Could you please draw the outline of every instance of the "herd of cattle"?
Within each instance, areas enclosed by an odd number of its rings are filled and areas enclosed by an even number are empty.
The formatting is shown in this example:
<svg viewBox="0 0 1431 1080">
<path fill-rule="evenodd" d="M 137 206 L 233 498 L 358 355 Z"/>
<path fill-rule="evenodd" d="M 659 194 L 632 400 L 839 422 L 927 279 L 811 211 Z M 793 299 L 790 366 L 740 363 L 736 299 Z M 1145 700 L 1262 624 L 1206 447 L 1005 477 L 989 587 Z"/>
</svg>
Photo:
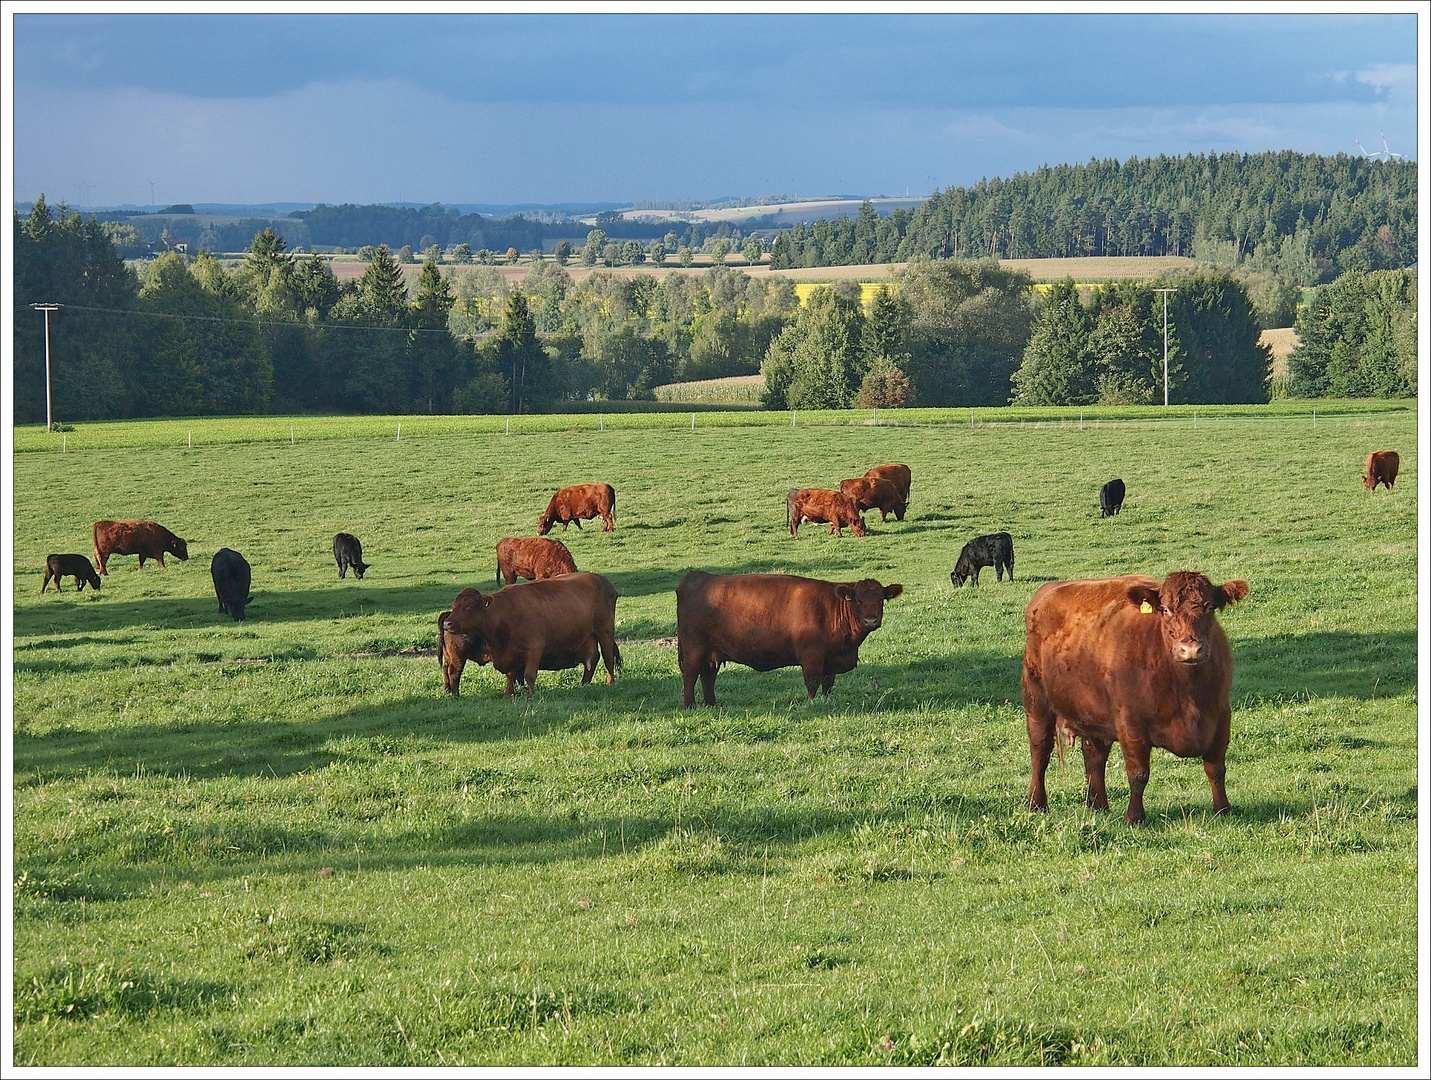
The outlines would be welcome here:
<svg viewBox="0 0 1431 1080">
<path fill-rule="evenodd" d="M 1056 740 L 1082 742 L 1089 807 L 1108 809 L 1105 770 L 1113 742 L 1120 746 L 1129 783 L 1128 822 L 1142 822 L 1151 747 L 1203 760 L 1217 814 L 1226 813 L 1225 756 L 1230 734 L 1231 652 L 1215 613 L 1246 598 L 1249 585 L 1238 579 L 1216 586 L 1201 573 L 1178 571 L 1162 581 L 1142 576 L 1048 582 L 1037 590 L 1026 608 L 1022 690 L 1031 760 L 1028 806 L 1046 811 L 1045 774 Z M 466 662 L 489 663 L 506 677 L 509 697 L 520 680 L 530 698 L 539 671 L 583 667 L 582 684 L 591 683 L 599 657 L 612 683 L 623 662 L 615 634 L 616 589 L 603 575 L 579 571 L 567 546 L 546 536 L 553 526 L 601 517 L 604 532 L 615 529 L 615 490 L 610 484 L 584 484 L 558 490 L 539 519 L 537 537 L 502 539 L 497 545 L 497 590 L 487 594 L 465 587 L 437 620 L 439 658 L 447 693 L 456 696 Z M 677 644 L 685 708 L 694 707 L 697 678 L 705 705 L 714 706 L 716 672 L 728 661 L 762 671 L 799 666 L 810 701 L 857 665 L 859 645 L 882 624 L 885 602 L 901 595 L 904 586 L 868 579 L 843 584 L 788 574 L 712 574 L 692 570 L 676 586 Z M 863 511 L 876 508 L 904 520 L 912 479 L 908 465 L 894 464 L 871 469 L 861 478 L 842 481 L 838 489 L 795 489 L 786 496 L 787 524 L 794 536 L 803 522 L 828 523 L 836 536 L 844 526 L 865 537 Z M 104 520 L 93 525 L 96 568 L 83 554 L 49 554 L 41 590 L 66 575 L 99 591 L 111 555 L 134 555 L 163 564 L 166 553 L 187 561 L 187 541 L 155 522 Z M 220 611 L 243 622 L 251 585 L 251 568 L 240 552 L 224 547 L 215 554 L 210 567 Z M 1012 580 L 1014 559 L 1011 534 L 999 531 L 966 543 L 950 576 L 957 588 L 989 565 Z M 1393 489 L 1400 463 L 1396 450 L 1372 452 L 1362 477 L 1366 490 Z M 332 542 L 340 579 L 351 568 L 359 580 L 367 569 L 357 537 L 340 531 Z M 1127 491 L 1122 480 L 1112 480 L 1099 493 L 1101 517 L 1119 514 Z"/>
</svg>

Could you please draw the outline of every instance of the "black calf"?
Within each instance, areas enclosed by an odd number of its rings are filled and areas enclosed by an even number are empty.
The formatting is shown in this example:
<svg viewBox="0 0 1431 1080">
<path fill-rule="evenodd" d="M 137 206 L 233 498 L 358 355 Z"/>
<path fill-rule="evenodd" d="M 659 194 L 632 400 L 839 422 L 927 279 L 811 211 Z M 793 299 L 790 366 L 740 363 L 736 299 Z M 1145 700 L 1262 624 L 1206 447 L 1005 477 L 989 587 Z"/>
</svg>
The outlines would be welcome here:
<svg viewBox="0 0 1431 1080">
<path fill-rule="evenodd" d="M 370 565 L 363 562 L 361 545 L 358 539 L 351 534 L 341 532 L 335 535 L 333 542 L 333 553 L 338 565 L 340 578 L 345 578 L 347 569 L 351 566 L 357 579 L 361 580 Z"/>
<path fill-rule="evenodd" d="M 236 622 L 244 622 L 246 605 L 254 601 L 249 592 L 251 581 L 251 568 L 241 554 L 229 548 L 222 548 L 214 556 L 211 563 L 211 572 L 220 610 L 231 615 Z"/>
<path fill-rule="evenodd" d="M 1115 479 L 1104 484 L 1100 490 L 1099 497 L 1102 518 L 1119 514 L 1125 497 L 1126 489 L 1123 480 Z"/>
<path fill-rule="evenodd" d="M 57 591 L 62 591 L 60 580 L 63 576 L 73 576 L 76 583 L 77 591 L 82 592 L 87 583 L 93 586 L 95 592 L 101 589 L 101 579 L 96 573 L 91 562 L 86 556 L 78 554 L 49 554 L 46 560 L 46 567 L 41 592 L 45 592 L 48 584 L 53 578 Z"/>
<path fill-rule="evenodd" d="M 962 587 L 970 576 L 977 587 L 980 568 L 987 566 L 995 567 L 998 582 L 1002 581 L 1004 571 L 1007 570 L 1009 578 L 1013 581 L 1014 554 L 1010 534 L 1006 532 L 978 536 L 965 545 L 951 574 L 951 581 L 955 588 Z"/>
</svg>

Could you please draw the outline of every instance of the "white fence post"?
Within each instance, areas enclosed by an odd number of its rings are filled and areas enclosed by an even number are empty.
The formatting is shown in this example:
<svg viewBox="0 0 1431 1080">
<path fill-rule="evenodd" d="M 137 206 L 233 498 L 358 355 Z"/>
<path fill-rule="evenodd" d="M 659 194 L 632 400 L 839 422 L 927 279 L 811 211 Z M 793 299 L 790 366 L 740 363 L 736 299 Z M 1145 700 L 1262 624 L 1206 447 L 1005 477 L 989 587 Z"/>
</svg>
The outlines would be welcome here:
<svg viewBox="0 0 1431 1080">
<path fill-rule="evenodd" d="M 188 433 L 188 448 L 191 449 L 192 447 L 192 433 L 191 429 Z"/>
</svg>

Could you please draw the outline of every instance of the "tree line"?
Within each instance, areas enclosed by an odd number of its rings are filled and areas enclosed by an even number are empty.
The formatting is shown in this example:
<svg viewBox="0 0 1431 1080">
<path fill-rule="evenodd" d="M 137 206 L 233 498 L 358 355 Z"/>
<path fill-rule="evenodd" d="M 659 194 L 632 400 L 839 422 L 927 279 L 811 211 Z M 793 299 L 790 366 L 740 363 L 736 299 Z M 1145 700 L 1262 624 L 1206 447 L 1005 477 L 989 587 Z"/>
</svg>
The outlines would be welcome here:
<svg viewBox="0 0 1431 1080">
<path fill-rule="evenodd" d="M 1205 154 L 1055 166 L 938 191 L 916 209 L 879 217 L 867 202 L 856 216 L 796 225 L 772 239 L 772 269 L 900 261 L 921 257 L 966 259 L 1176 255 L 1273 271 L 1304 287 L 1326 282 L 1346 270 L 1402 269 L 1416 260 L 1417 226 L 1416 162 L 1281 152 L 1257 154 Z"/>
<path fill-rule="evenodd" d="M 1012 400 L 1055 404 L 1157 400 L 1161 390 L 1161 312 L 1153 288 L 1170 284 L 1170 377 L 1175 401 L 1258 401 L 1269 392 L 1267 357 L 1255 342 L 1267 319 L 1246 279 L 1213 268 L 1151 284 L 1111 283 L 1085 300 L 1070 280 L 1038 294 L 1028 276 L 991 260 L 915 259 L 865 302 L 853 281 L 817 289 L 802 308 L 788 278 L 747 275 L 722 264 L 698 274 L 620 276 L 596 272 L 577 283 L 554 261 L 536 262 L 518 289 L 491 267 L 445 268 L 429 258 L 411 283 L 386 245 L 375 248 L 359 279 L 339 282 L 322 256 L 296 254 L 273 229 L 257 232 L 239 265 L 227 266 L 207 252 L 126 265 L 110 238 L 110 226 L 39 198 L 27 217 L 14 216 L 15 420 L 44 419 L 44 325 L 30 303 L 64 304 L 52 321 L 54 394 L 60 419 L 283 412 L 387 413 L 540 411 L 591 400 L 649 399 L 660 383 L 764 372 L 769 408 L 924 405 L 999 406 Z M 1297 318 L 1303 342 L 1282 392 L 1394 396 L 1415 393 L 1415 275 L 1356 270 L 1323 288 Z"/>
</svg>

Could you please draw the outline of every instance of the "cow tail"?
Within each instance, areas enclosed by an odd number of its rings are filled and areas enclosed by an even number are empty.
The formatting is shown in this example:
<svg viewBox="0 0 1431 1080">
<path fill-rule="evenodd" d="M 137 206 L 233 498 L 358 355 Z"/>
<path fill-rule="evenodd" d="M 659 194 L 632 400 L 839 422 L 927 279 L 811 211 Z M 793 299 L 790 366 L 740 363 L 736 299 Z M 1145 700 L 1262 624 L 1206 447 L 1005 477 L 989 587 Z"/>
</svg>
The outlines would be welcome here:
<svg viewBox="0 0 1431 1080">
<path fill-rule="evenodd" d="M 503 580 L 502 575 L 500 557 L 497 564 L 496 579 L 497 587 L 500 588 Z"/>
<path fill-rule="evenodd" d="M 618 642 L 613 637 L 613 660 L 616 670 L 623 670 L 623 660 Z"/>
</svg>

